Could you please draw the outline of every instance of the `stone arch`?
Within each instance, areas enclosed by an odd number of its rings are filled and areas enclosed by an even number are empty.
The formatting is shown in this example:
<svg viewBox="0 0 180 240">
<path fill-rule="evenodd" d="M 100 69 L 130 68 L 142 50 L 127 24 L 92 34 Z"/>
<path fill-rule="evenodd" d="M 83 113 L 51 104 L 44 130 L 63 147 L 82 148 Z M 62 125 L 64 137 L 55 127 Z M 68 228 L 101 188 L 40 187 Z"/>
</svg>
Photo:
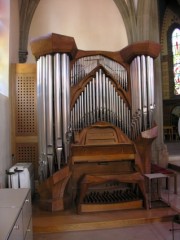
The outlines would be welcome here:
<svg viewBox="0 0 180 240">
<path fill-rule="evenodd" d="M 157 24 L 155 24 L 158 18 L 157 15 L 158 17 L 157 1 L 155 0 L 138 0 L 137 7 L 136 9 L 135 5 L 135 1 L 127 0 L 114 0 L 123 18 L 127 33 L 128 39 L 129 44 L 139 41 L 149 40 L 156 41 L 160 39 L 156 39 L 158 34 L 157 34 L 159 29 L 158 28 Z"/>
<path fill-rule="evenodd" d="M 34 13 L 40 1 L 41 0 L 32 0 L 34 1 L 26 0 L 19 0 L 19 10 L 20 26 L 19 51 L 19 62 L 22 63 L 26 62 L 28 53 L 27 50 L 28 37 L 30 26 L 32 19 Z"/>
</svg>

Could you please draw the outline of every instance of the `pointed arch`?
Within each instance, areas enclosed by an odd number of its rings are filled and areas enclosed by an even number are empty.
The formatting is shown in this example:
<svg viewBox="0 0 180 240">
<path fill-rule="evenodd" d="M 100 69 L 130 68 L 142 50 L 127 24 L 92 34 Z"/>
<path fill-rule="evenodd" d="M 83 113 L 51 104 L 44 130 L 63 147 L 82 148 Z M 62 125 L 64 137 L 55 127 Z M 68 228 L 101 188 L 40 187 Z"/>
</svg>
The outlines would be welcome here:
<svg viewBox="0 0 180 240">
<path fill-rule="evenodd" d="M 20 25 L 20 32 L 19 51 L 19 62 L 22 63 L 26 62 L 28 52 L 27 51 L 28 36 L 31 22 L 32 18 L 37 7 L 40 1 L 41 0 L 32 0 L 34 1 L 26 0 L 19 0 L 19 7 Z"/>
<path fill-rule="evenodd" d="M 128 43 L 130 44 L 136 41 L 136 35 L 135 37 L 136 29 L 136 22 L 135 9 L 134 5 L 132 1 L 118 0 L 114 0 L 115 3 L 118 8 L 120 13 L 122 16 L 126 29 L 128 39 Z M 135 28 L 134 30 L 132 29 Z"/>
<path fill-rule="evenodd" d="M 137 5 L 137 9 L 136 6 L 135 1 L 129 0 L 114 0 L 114 1 L 118 8 L 123 18 L 126 29 L 129 44 L 130 44 L 137 41 L 141 41 L 148 40 L 157 41 L 157 36 L 158 28 L 157 24 L 153 24 L 158 22 L 157 21 L 158 17 L 157 8 L 157 1 L 155 0 L 138 0 Z"/>
<path fill-rule="evenodd" d="M 169 65 L 169 81 L 170 91 L 170 95 L 172 98 L 176 98 L 177 96 L 179 99 L 180 94 L 177 94 L 177 91 L 174 89 L 179 85 L 180 88 L 180 84 L 177 84 L 176 86 L 175 80 L 176 82 L 175 77 L 177 77 L 178 75 L 175 76 L 174 73 L 174 63 L 173 58 L 174 60 L 173 45 L 172 41 L 173 31 L 174 33 L 175 29 L 179 29 L 180 32 L 180 24 L 178 23 L 173 23 L 169 28 L 167 32 L 167 39 L 168 53 L 169 59 L 168 57 Z"/>
</svg>

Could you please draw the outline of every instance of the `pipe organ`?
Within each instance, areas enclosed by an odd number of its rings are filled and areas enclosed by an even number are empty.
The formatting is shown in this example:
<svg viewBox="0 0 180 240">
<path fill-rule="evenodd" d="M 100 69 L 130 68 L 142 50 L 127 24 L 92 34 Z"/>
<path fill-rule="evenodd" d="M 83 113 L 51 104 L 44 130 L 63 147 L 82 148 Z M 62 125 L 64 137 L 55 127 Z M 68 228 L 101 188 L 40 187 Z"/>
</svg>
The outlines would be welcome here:
<svg viewBox="0 0 180 240">
<path fill-rule="evenodd" d="M 72 201 L 76 203 L 79 212 L 120 209 L 125 208 L 147 207 L 146 200 L 146 192 L 143 174 L 150 172 L 150 149 L 152 141 L 157 137 L 157 129 L 153 117 L 153 113 L 155 108 L 153 63 L 160 50 L 159 45 L 150 41 L 133 44 L 117 52 L 93 51 L 83 51 L 78 49 L 73 38 L 53 33 L 41 38 L 35 39 L 31 42 L 32 51 L 37 61 L 37 88 L 39 144 L 39 171 L 41 204 L 48 209 L 55 210 L 62 210 L 65 206 L 65 196 L 68 191 L 70 205 Z M 91 202 L 92 196 L 91 190 L 96 197 Z M 105 199 L 112 199 L 109 204 Z M 104 192 L 104 188 L 110 188 Z M 126 200 L 124 195 L 129 196 Z"/>
</svg>

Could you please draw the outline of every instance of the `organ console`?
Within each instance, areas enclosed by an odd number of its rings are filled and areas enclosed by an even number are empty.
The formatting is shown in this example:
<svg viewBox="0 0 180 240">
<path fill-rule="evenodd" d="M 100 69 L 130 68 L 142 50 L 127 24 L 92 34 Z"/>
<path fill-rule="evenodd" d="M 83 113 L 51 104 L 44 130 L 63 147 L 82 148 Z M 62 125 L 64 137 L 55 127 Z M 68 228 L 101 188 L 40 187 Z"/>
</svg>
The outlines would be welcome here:
<svg viewBox="0 0 180 240">
<path fill-rule="evenodd" d="M 95 51 L 82 51 L 77 48 L 74 38 L 53 33 L 48 35 L 32 40 L 31 45 L 32 52 L 37 59 L 37 91 L 38 113 L 39 145 L 39 154 L 40 206 L 54 211 L 61 210 L 75 202 L 78 212 L 105 211 L 111 210 L 141 208 L 147 208 L 146 188 L 143 174 L 150 173 L 151 159 L 151 143 L 157 136 L 157 128 L 153 115 L 155 107 L 154 90 L 154 72 L 153 61 L 158 56 L 160 49 L 159 44 L 148 41 L 135 43 L 117 52 Z M 68 201 L 65 200 L 68 193 L 70 197 Z"/>
</svg>

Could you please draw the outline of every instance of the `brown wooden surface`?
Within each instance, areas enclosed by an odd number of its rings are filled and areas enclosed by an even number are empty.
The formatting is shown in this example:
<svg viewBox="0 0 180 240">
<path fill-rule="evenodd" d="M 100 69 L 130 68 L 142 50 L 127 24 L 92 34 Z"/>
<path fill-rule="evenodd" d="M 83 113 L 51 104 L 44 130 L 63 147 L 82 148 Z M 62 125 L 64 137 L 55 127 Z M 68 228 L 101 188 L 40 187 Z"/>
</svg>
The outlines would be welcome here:
<svg viewBox="0 0 180 240">
<path fill-rule="evenodd" d="M 110 181 L 114 181 L 130 183 L 136 184 L 138 185 L 142 195 L 143 205 L 146 209 L 148 207 L 147 202 L 146 193 L 143 175 L 139 172 L 136 172 L 136 163 L 135 161 L 137 153 L 133 144 L 130 140 L 121 130 L 114 126 L 108 123 L 100 122 L 84 129 L 80 132 L 79 137 L 75 144 L 72 144 L 71 149 L 72 173 L 72 177 L 71 181 L 73 192 L 73 199 L 78 198 L 78 212 L 84 211 L 90 211 L 92 205 L 92 211 L 98 210 L 98 207 L 94 207 L 93 204 L 89 204 L 86 210 L 84 205 L 83 200 L 89 188 L 89 187 L 104 183 L 108 183 Z M 94 141 L 96 144 L 96 139 L 100 139 L 103 143 L 98 145 L 92 145 L 88 138 L 92 138 L 92 132 Z M 112 141 L 110 145 L 104 145 L 106 138 L 109 139 L 109 132 L 112 132 L 111 137 Z M 101 210 L 107 211 L 111 209 L 108 203 L 101 206 Z M 127 207 L 128 203 L 119 205 L 120 208 Z M 104 132 L 100 138 L 99 134 L 99 130 L 103 130 Z M 128 206 L 134 208 L 136 208 L 136 202 L 133 207 L 133 203 Z M 83 204 L 83 208 L 80 206 Z"/>
<path fill-rule="evenodd" d="M 66 186 L 71 175 L 71 173 L 68 166 L 65 167 L 58 171 L 41 183 L 40 184 L 38 188 L 38 192 L 40 197 L 38 203 L 40 207 L 41 208 L 50 211 L 55 211 L 64 210 L 65 206 L 64 204 L 65 198 L 64 194 Z"/>
<path fill-rule="evenodd" d="M 142 173 L 145 174 L 151 173 L 151 149 L 152 143 L 158 135 L 158 128 L 159 127 L 155 126 L 153 128 L 143 132 L 141 134 L 134 142 L 136 149 L 137 154 L 136 155 L 136 163 Z"/>
<path fill-rule="evenodd" d="M 73 231 L 79 231 L 101 229 L 107 229 L 116 228 L 154 222 L 170 221 L 177 212 L 169 207 L 158 208 L 147 210 L 142 209 L 128 210 L 122 210 L 102 212 L 97 213 L 95 212 L 89 213 L 85 213 L 78 215 L 73 204 L 70 209 L 64 211 L 56 212 L 48 212 L 40 209 L 35 200 L 34 199 L 33 205 L 32 220 L 33 226 L 33 230 L 34 234 L 47 233 L 53 233 Z M 49 234 L 46 239 L 49 239 Z"/>
<path fill-rule="evenodd" d="M 31 41 L 31 47 L 33 55 L 38 59 L 39 57 L 47 54 L 60 53 L 68 53 L 72 56 L 71 57 L 75 55 L 77 51 L 77 49 L 75 41 L 73 37 L 71 37 L 54 33 L 51 33 L 44 36 L 36 38 Z"/>
<path fill-rule="evenodd" d="M 136 209 L 142 209 L 143 207 L 143 201 L 141 200 L 136 200 L 132 201 L 128 201 L 119 203 L 107 204 L 80 204 L 79 208 L 79 212 L 82 213 L 94 212 L 111 211 L 119 210 Z"/>
</svg>

